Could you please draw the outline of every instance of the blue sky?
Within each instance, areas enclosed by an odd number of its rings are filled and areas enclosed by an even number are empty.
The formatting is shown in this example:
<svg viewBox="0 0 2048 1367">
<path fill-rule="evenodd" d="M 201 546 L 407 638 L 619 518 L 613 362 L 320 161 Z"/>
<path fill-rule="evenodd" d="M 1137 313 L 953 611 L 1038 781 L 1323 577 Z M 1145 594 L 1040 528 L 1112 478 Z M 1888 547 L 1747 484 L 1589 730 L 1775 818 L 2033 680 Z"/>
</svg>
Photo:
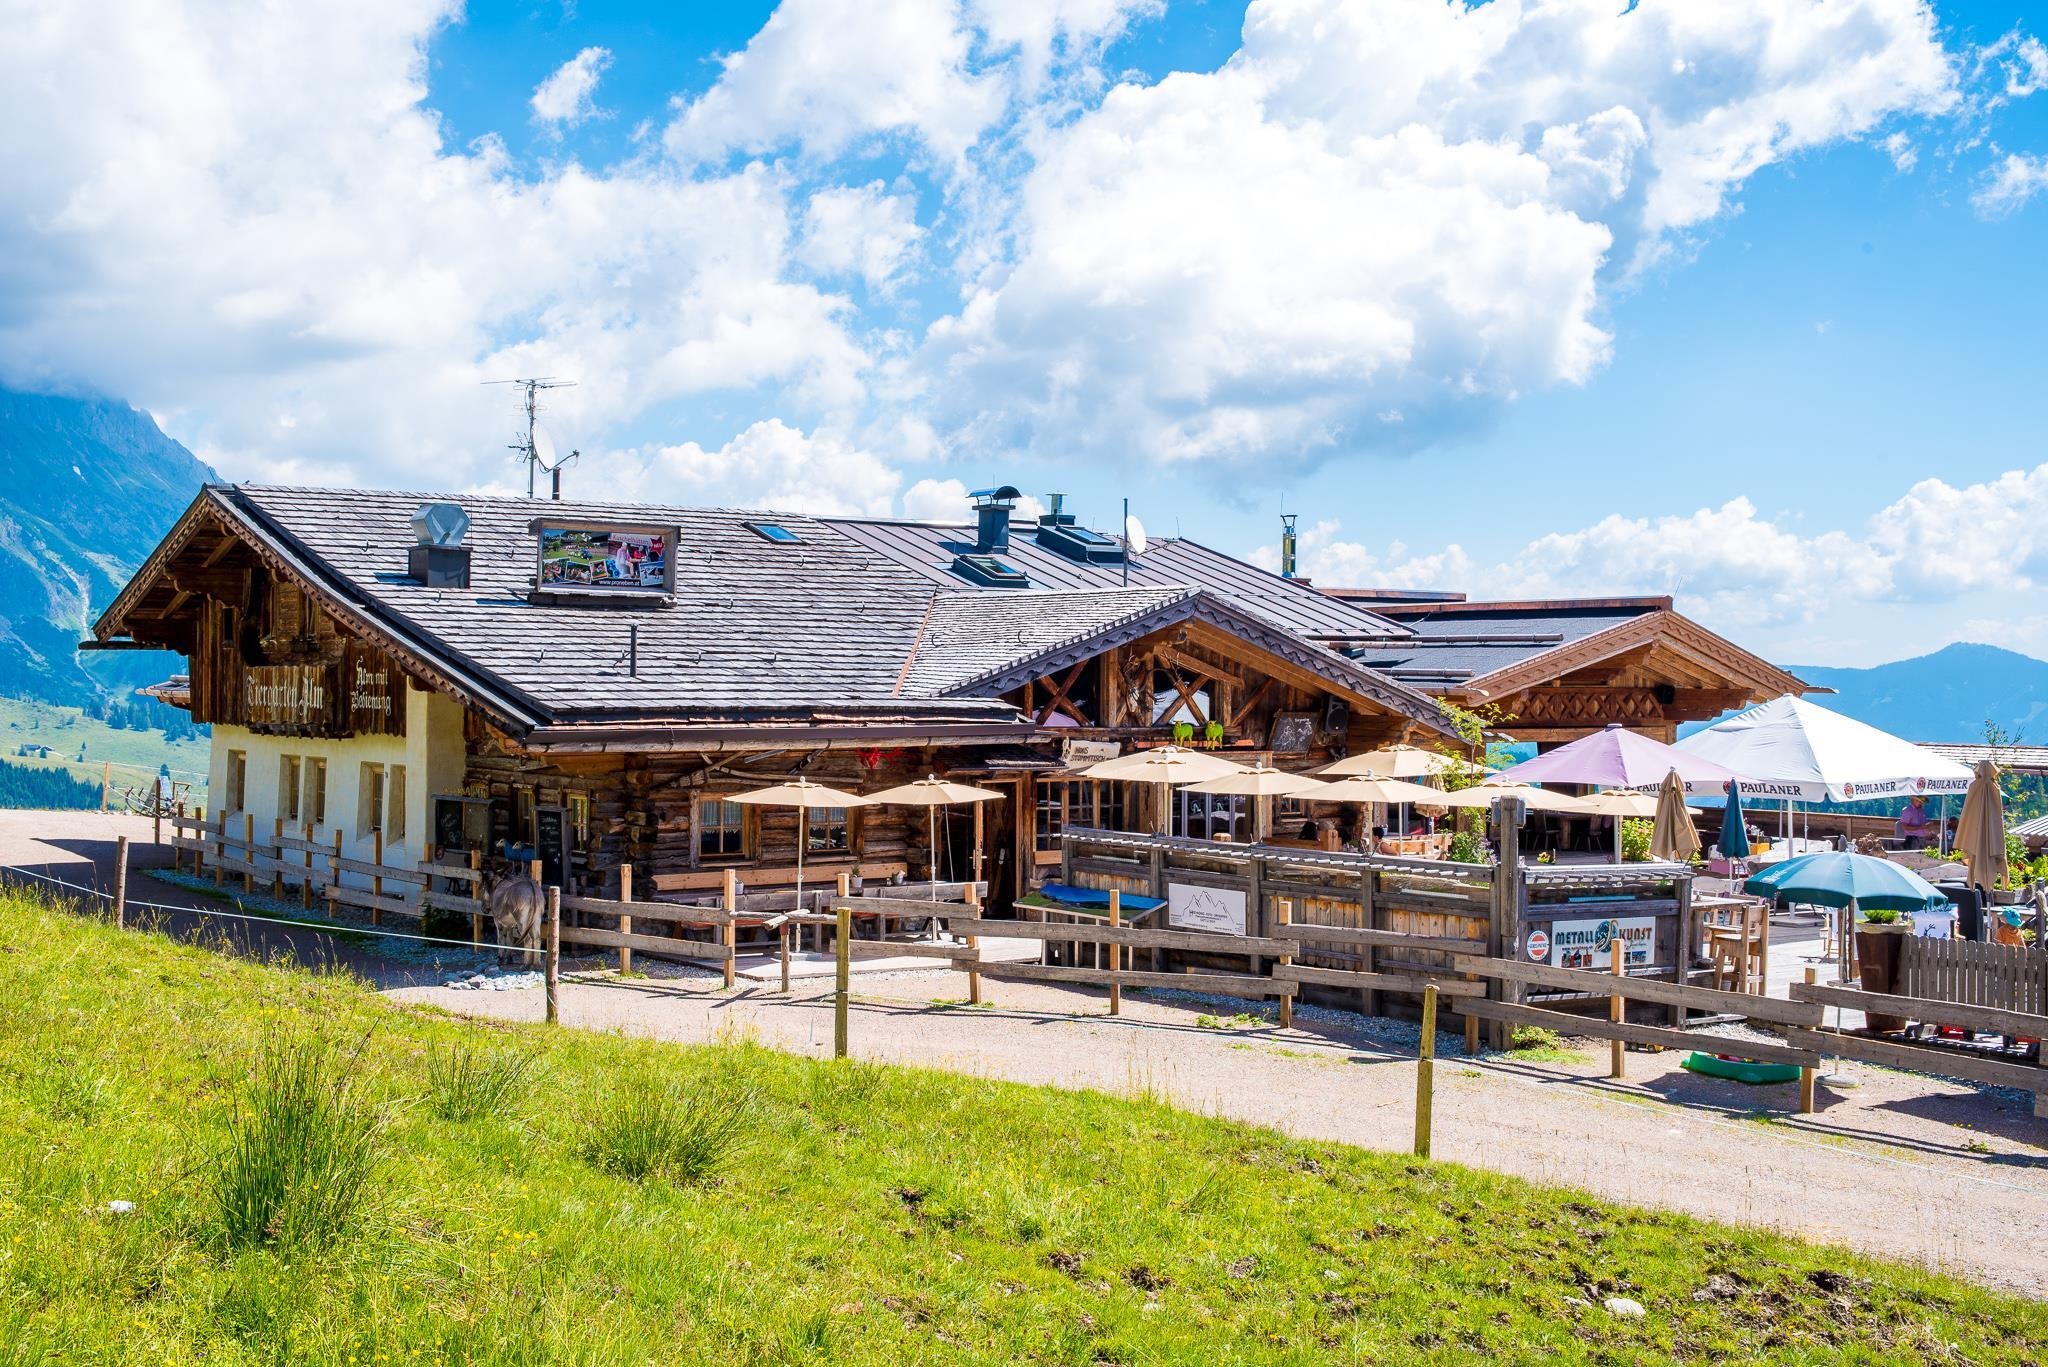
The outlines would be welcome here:
<svg viewBox="0 0 2048 1367">
<path fill-rule="evenodd" d="M 791 0 L 783 5 L 404 1 L 277 13 L 132 4 L 127 43 L 107 52 L 84 21 L 18 33 L 5 169 L 23 192 L 0 220 L 0 377 L 13 384 L 84 385 L 131 397 L 230 476 L 426 487 L 524 487 L 503 456 L 511 405 L 478 380 L 531 372 L 574 376 L 549 417 L 560 443 L 586 451 L 569 485 L 650 498 L 939 515 L 984 483 L 1062 490 L 1099 526 L 1128 495 L 1150 526 L 1270 559 L 1280 510 L 1299 513 L 1318 579 L 1503 594 L 1670 592 L 1706 622 L 1788 663 L 1872 663 L 1967 637 L 2048 655 L 2048 458 L 2040 338 L 2048 300 L 2048 26 L 2029 4 L 1840 0 L 1830 5 L 1499 0 L 1468 12 L 1418 0 L 1150 0 Z M 22 137 L 55 107 L 87 111 L 39 140 Z"/>
</svg>

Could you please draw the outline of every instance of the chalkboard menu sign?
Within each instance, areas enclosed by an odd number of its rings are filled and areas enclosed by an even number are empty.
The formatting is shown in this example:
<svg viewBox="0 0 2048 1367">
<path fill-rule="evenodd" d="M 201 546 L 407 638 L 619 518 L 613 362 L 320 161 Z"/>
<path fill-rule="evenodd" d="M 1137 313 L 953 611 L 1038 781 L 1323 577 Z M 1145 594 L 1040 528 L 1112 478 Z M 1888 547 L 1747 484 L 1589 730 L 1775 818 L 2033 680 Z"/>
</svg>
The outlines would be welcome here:
<svg viewBox="0 0 2048 1367">
<path fill-rule="evenodd" d="M 565 888 L 569 852 L 567 812 L 563 807 L 538 807 L 535 811 L 536 857 L 542 862 L 543 884 Z"/>
</svg>

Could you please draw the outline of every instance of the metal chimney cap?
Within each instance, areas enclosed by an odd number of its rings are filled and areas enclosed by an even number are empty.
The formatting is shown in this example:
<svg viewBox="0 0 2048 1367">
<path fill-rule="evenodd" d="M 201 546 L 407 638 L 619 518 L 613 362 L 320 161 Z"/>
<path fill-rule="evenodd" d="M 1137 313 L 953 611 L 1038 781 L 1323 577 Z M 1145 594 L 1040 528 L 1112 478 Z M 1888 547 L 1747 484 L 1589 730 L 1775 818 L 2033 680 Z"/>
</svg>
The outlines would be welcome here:
<svg viewBox="0 0 2048 1367">
<path fill-rule="evenodd" d="M 460 506 L 452 503 L 423 504 L 412 513 L 410 520 L 418 545 L 448 547 L 459 545 L 470 526 L 468 515 Z"/>
</svg>

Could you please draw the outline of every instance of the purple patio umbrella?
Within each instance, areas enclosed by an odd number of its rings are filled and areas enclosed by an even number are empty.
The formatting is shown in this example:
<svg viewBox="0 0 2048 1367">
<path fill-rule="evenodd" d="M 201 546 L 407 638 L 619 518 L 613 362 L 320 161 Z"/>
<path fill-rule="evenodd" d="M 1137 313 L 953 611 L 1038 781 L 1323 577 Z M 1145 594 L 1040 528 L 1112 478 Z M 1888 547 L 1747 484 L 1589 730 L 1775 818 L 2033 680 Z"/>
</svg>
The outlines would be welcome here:
<svg viewBox="0 0 2048 1367">
<path fill-rule="evenodd" d="M 1656 787 L 1674 769 L 1685 783 L 1724 785 L 1738 775 L 1715 762 L 1626 729 L 1614 723 L 1600 731 L 1571 742 L 1497 774 L 1496 782 L 1591 784 L 1609 788 L 1647 789 Z"/>
</svg>

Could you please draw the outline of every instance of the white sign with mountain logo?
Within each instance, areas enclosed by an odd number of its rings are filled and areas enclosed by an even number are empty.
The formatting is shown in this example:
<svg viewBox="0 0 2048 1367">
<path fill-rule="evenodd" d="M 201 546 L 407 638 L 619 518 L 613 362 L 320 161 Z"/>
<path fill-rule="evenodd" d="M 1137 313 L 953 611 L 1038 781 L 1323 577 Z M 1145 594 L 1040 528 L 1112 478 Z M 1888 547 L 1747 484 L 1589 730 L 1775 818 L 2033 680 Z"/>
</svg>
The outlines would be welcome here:
<svg viewBox="0 0 2048 1367">
<path fill-rule="evenodd" d="M 1177 883 L 1168 883 L 1168 922 L 1171 927 L 1241 936 L 1246 935 L 1247 895 L 1243 890 L 1223 889 Z"/>
</svg>

